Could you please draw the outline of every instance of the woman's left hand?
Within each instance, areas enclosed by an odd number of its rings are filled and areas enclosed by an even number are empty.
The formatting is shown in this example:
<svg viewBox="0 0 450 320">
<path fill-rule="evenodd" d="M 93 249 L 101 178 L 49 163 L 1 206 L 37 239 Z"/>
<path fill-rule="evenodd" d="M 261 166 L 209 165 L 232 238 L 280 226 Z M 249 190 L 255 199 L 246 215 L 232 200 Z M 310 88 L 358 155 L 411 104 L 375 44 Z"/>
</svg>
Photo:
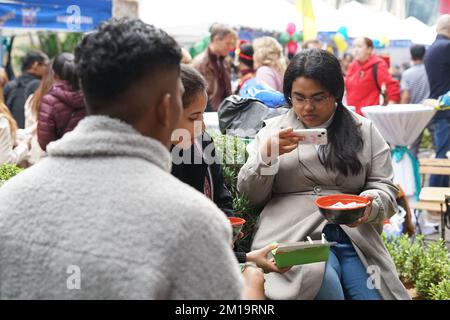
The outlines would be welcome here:
<svg viewBox="0 0 450 320">
<path fill-rule="evenodd" d="M 370 201 L 369 205 L 367 206 L 365 211 L 363 217 L 359 218 L 355 223 L 347 225 L 347 226 L 351 228 L 355 228 L 367 222 L 372 208 L 372 202 L 374 197 L 371 195 L 365 195 L 364 197 L 368 198 Z"/>
</svg>

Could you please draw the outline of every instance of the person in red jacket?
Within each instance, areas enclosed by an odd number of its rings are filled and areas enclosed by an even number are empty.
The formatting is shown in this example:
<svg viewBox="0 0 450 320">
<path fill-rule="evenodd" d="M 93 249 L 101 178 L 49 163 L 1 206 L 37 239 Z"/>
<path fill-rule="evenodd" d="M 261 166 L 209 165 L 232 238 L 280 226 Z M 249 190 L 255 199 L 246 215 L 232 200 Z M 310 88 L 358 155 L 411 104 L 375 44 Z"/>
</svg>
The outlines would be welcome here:
<svg viewBox="0 0 450 320">
<path fill-rule="evenodd" d="M 86 116 L 86 111 L 83 94 L 79 87 L 78 77 L 76 73 L 74 58 L 73 54 L 69 53 L 62 53 L 56 56 L 52 64 L 52 70 L 54 74 L 54 80 L 55 82 L 50 90 L 42 99 L 39 110 L 37 132 L 38 141 L 41 149 L 45 151 L 49 143 L 59 139 L 66 133 L 73 130 L 81 119 Z"/>
<path fill-rule="evenodd" d="M 385 90 L 386 99 L 389 104 L 399 103 L 400 99 L 400 89 L 398 81 L 392 78 L 388 71 L 388 65 L 382 58 L 374 54 L 374 46 L 372 40 L 365 38 L 356 38 L 353 43 L 355 59 L 349 67 L 345 81 L 347 93 L 347 105 L 355 107 L 358 114 L 361 114 L 361 108 L 366 106 L 379 105 L 384 103 L 380 99 L 380 93 Z"/>
</svg>

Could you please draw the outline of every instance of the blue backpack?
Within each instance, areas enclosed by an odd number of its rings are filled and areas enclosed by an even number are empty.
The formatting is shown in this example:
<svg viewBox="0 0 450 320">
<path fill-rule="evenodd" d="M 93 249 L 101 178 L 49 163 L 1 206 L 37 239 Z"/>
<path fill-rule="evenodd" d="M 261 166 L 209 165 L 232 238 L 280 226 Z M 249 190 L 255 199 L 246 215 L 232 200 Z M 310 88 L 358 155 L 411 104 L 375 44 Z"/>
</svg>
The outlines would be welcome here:
<svg viewBox="0 0 450 320">
<path fill-rule="evenodd" d="M 273 89 L 268 86 L 258 82 L 256 79 L 251 79 L 246 81 L 242 87 L 239 92 L 239 96 L 243 98 L 249 98 L 256 99 L 260 101 L 265 105 L 270 108 L 275 108 L 286 105 L 286 101 L 282 93 Z"/>
<path fill-rule="evenodd" d="M 446 109 L 450 108 L 450 91 L 446 93 L 446 94 L 439 97 L 439 107 L 445 109 Z"/>
</svg>

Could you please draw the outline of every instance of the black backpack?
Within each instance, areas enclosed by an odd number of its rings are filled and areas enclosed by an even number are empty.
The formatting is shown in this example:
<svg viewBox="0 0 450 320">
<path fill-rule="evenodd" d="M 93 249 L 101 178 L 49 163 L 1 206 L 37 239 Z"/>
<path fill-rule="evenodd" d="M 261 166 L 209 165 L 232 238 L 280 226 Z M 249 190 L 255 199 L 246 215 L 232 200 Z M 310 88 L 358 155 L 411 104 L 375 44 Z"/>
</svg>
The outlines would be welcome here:
<svg viewBox="0 0 450 320">
<path fill-rule="evenodd" d="M 224 100 L 221 104 L 218 111 L 219 127 L 222 134 L 226 133 L 243 138 L 248 137 L 254 137 L 264 125 L 264 120 L 278 116 L 286 113 L 289 109 L 285 107 L 275 108 L 269 108 L 260 101 L 256 99 L 248 98 L 243 98 L 237 95 L 231 95 Z"/>
<path fill-rule="evenodd" d="M 8 83 L 8 95 L 4 97 L 6 98 L 5 103 L 8 107 L 12 115 L 16 121 L 19 128 L 24 128 L 25 120 L 24 112 L 25 96 L 25 86 L 19 81 L 16 79 Z"/>
</svg>

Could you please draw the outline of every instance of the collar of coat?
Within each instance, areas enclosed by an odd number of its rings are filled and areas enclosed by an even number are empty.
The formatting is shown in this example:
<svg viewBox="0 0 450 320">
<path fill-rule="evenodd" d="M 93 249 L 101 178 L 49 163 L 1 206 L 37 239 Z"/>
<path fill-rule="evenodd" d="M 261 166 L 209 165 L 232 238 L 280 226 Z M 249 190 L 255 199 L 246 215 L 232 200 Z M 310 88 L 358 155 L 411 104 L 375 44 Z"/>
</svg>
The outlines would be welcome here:
<svg viewBox="0 0 450 320">
<path fill-rule="evenodd" d="M 90 157 L 134 157 L 141 158 L 154 164 L 169 173 L 171 169 L 171 160 L 169 151 L 159 141 L 142 135 L 130 125 L 118 119 L 111 118 L 107 116 L 88 116 L 78 123 L 77 127 L 72 131 L 65 134 L 63 138 L 48 145 L 47 150 L 49 157 L 87 158 Z"/>
</svg>

